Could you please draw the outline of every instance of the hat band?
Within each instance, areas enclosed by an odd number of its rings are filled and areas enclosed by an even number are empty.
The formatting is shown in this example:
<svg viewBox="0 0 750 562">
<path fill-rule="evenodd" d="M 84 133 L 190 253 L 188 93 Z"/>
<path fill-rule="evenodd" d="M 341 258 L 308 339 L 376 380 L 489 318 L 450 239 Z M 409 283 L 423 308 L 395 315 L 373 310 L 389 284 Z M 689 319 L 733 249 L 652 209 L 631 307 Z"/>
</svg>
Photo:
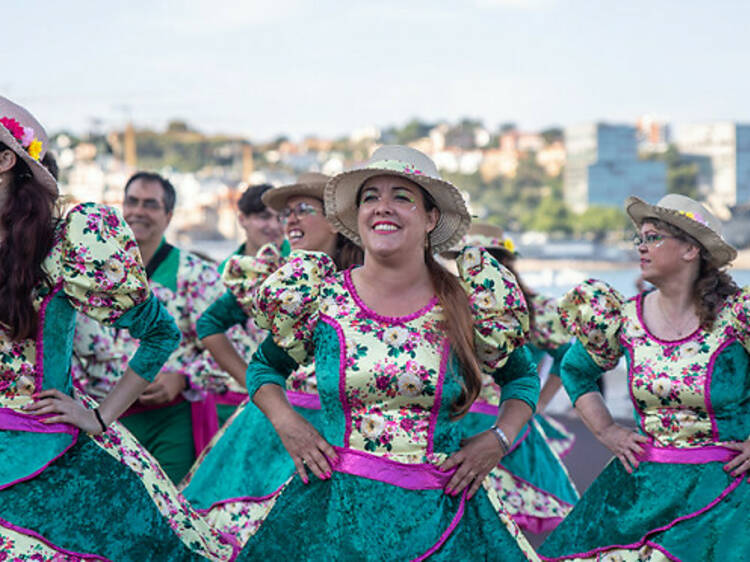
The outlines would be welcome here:
<svg viewBox="0 0 750 562">
<path fill-rule="evenodd" d="M 35 136 L 35 130 L 31 127 L 25 127 L 19 123 L 16 119 L 4 116 L 0 118 L 0 123 L 8 130 L 11 135 L 28 153 L 31 158 L 35 160 L 39 160 L 44 145 Z"/>
<path fill-rule="evenodd" d="M 381 160 L 379 161 L 369 163 L 366 167 L 368 169 L 383 169 L 402 173 L 412 175 L 432 177 L 428 174 L 417 168 L 412 164 L 398 160 Z"/>
<path fill-rule="evenodd" d="M 508 237 L 504 238 L 493 237 L 482 235 L 478 235 L 470 234 L 465 237 L 465 245 L 476 246 L 487 248 L 496 248 L 503 249 L 511 253 L 515 253 L 515 246 L 512 240 Z"/>
<path fill-rule="evenodd" d="M 676 211 L 681 215 L 686 217 L 706 227 L 710 228 L 708 222 L 700 213 L 696 212 L 680 211 Z"/>
</svg>

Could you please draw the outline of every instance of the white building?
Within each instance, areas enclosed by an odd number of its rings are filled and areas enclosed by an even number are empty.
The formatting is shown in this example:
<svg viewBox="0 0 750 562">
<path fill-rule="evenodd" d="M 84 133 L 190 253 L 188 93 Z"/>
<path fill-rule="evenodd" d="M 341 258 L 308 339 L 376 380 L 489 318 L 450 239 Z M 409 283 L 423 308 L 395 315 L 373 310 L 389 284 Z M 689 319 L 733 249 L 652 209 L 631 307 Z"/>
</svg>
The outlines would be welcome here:
<svg viewBox="0 0 750 562">
<path fill-rule="evenodd" d="M 675 128 L 675 143 L 682 154 L 696 161 L 699 165 L 699 190 L 709 203 L 718 208 L 726 208 L 750 201 L 750 125 L 743 125 L 730 122 L 721 122 L 710 124 L 700 124 L 680 125 Z"/>
</svg>

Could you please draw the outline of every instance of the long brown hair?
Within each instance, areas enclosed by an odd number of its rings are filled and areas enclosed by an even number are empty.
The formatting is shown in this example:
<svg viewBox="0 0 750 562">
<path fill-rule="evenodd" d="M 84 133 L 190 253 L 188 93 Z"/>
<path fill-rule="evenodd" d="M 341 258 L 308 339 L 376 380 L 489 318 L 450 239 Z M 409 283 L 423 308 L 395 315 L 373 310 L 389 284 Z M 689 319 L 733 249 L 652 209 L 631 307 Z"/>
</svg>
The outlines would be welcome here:
<svg viewBox="0 0 750 562">
<path fill-rule="evenodd" d="M 737 293 L 740 289 L 729 274 L 724 270 L 717 267 L 711 262 L 709 253 L 702 244 L 679 227 L 658 219 L 648 219 L 643 220 L 666 232 L 674 237 L 697 247 L 700 252 L 699 274 L 693 284 L 692 299 L 701 324 L 705 329 L 710 330 L 728 296 Z"/>
<path fill-rule="evenodd" d="M 51 288 L 51 282 L 41 266 L 54 244 L 54 232 L 56 224 L 54 217 L 54 206 L 56 197 L 34 179 L 29 167 L 21 158 L 17 158 L 10 184 L 4 187 L 6 191 L 5 203 L 0 211 L 0 230 L 2 234 L 0 245 L 0 321 L 6 326 L 12 339 L 18 341 L 35 336 L 38 325 L 38 315 L 34 307 L 34 292 L 41 285 Z M 0 152 L 9 149 L 5 144 L 0 143 Z"/>
</svg>

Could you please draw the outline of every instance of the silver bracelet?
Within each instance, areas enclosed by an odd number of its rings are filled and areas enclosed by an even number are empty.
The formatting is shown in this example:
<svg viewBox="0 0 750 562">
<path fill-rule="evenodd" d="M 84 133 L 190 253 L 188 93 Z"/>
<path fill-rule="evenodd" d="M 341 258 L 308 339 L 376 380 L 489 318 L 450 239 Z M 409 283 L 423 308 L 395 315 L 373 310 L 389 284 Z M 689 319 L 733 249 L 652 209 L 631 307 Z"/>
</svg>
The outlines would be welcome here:
<svg viewBox="0 0 750 562">
<path fill-rule="evenodd" d="M 496 425 L 492 425 L 491 431 L 497 439 L 501 446 L 503 450 L 503 454 L 507 454 L 510 448 L 510 443 L 507 437 L 501 428 Z"/>
</svg>

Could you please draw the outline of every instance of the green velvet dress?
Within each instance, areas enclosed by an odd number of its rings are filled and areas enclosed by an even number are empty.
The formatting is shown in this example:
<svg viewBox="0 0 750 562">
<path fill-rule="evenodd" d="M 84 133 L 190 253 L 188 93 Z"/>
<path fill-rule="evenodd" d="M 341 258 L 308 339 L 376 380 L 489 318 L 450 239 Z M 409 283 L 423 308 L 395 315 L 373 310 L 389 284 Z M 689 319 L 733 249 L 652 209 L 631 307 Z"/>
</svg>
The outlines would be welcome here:
<svg viewBox="0 0 750 562">
<path fill-rule="evenodd" d="M 128 331 L 143 342 L 129 363 L 136 373 L 151 381 L 180 338 L 174 323 L 150 291 L 133 236 L 117 210 L 86 203 L 73 209 L 58 225 L 54 246 L 43 265 L 53 287 L 42 287 L 34 294 L 40 320 L 37 337 L 14 342 L 0 326 L 0 448 L 3 460 L 0 464 L 0 560 L 157 560 L 232 559 L 236 546 L 213 529 L 183 500 L 153 457 L 117 422 L 101 435 L 91 436 L 68 424 L 43 424 L 40 417 L 25 413 L 34 393 L 51 388 L 74 396 L 70 370 L 76 312 L 83 313 L 96 320 Z M 90 407 L 96 404 L 85 395 L 79 398 Z"/>
<path fill-rule="evenodd" d="M 563 383 L 573 402 L 584 394 L 597 391 L 595 380 L 606 370 L 613 368 L 623 354 L 627 362 L 629 387 L 638 431 L 649 438 L 637 469 L 629 475 L 617 459 L 613 459 L 593 483 L 570 514 L 541 547 L 540 552 L 547 560 L 742 560 L 750 558 L 750 487 L 746 476 L 734 477 L 722 468 L 737 452 L 722 445 L 745 440 L 750 434 L 750 291 L 746 289 L 727 299 L 710 331 L 700 328 L 682 340 L 664 341 L 651 334 L 643 319 L 642 309 L 645 293 L 627 301 L 604 283 L 591 280 L 571 292 L 562 303 L 563 320 L 579 340 L 566 355 L 562 369 Z"/>
<path fill-rule="evenodd" d="M 435 468 L 460 447 L 461 440 L 468 436 L 464 424 L 451 420 L 452 406 L 462 389 L 457 363 L 445 337 L 444 314 L 435 297 L 419 311 L 403 317 L 384 317 L 369 309 L 357 294 L 348 271 L 336 274 L 331 260 L 321 253 L 293 253 L 288 263 L 268 278 L 254 298 L 255 321 L 273 334 L 256 353 L 248 371 L 248 391 L 251 395 L 263 384 L 285 385 L 285 377 L 299 365 L 314 361 L 322 414 L 316 425 L 323 437 L 336 448 L 340 459 L 330 479 L 302 483 L 290 467 L 276 476 L 281 486 L 254 506 L 254 527 L 239 559 L 329 559 L 333 560 L 448 559 L 518 560 L 537 559 L 487 478 L 473 499 L 447 495 L 443 490 L 450 477 Z M 475 320 L 475 337 L 482 365 L 502 386 L 503 400 L 521 399 L 534 408 L 539 383 L 532 361 L 523 346 L 527 322 L 525 303 L 513 277 L 485 252 L 469 250 L 458 259 L 460 278 L 470 300 Z"/>
</svg>

